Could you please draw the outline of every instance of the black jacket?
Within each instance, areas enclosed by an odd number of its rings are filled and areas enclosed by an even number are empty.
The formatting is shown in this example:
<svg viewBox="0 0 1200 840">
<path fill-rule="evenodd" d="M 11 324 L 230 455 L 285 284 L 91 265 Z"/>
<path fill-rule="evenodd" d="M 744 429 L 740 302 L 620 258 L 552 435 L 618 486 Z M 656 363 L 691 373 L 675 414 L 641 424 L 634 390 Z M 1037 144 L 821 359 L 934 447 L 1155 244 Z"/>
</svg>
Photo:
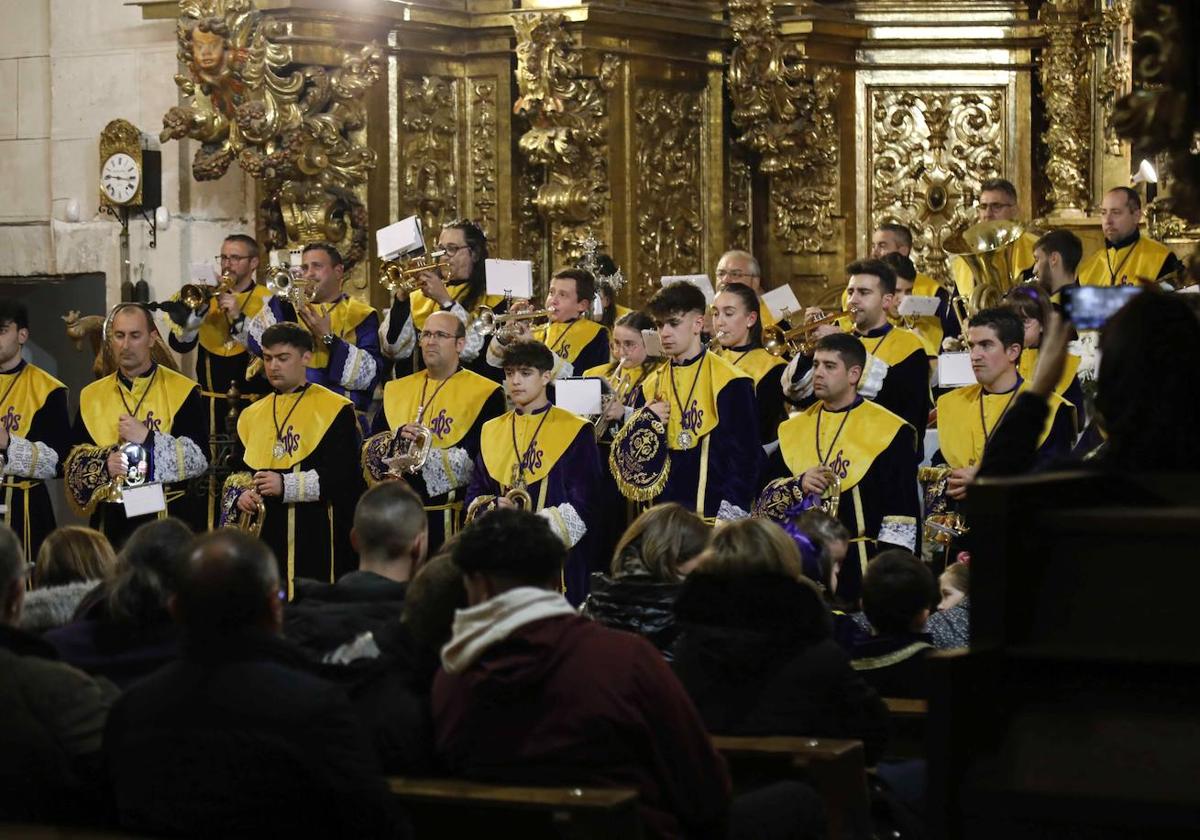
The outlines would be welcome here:
<svg viewBox="0 0 1200 840">
<path fill-rule="evenodd" d="M 346 574 L 333 584 L 303 579 L 296 579 L 293 602 L 285 609 L 284 634 L 291 641 L 319 657 L 365 632 L 373 631 L 400 618 L 408 583 L 397 582 L 372 572 L 355 571 Z"/>
<path fill-rule="evenodd" d="M 591 575 L 590 594 L 580 609 L 582 614 L 608 627 L 638 634 L 650 641 L 670 660 L 670 650 L 677 636 L 674 606 L 683 584 L 658 581 L 647 575 L 629 575 L 614 579 L 601 572 L 596 572 Z"/>
<path fill-rule="evenodd" d="M 907 633 L 893 636 L 875 636 L 855 646 L 852 657 L 852 666 L 862 676 L 884 697 L 911 698 L 927 698 L 929 685 L 927 656 L 934 651 L 933 639 L 926 633 Z"/>
<path fill-rule="evenodd" d="M 342 690 L 303 671 L 304 658 L 282 639 L 250 631 L 235 640 L 185 646 L 184 657 L 130 688 L 112 709 L 104 735 L 104 752 L 122 826 L 158 834 L 212 837 L 316 836 L 345 837 L 393 836 L 382 782 L 375 759 L 354 720 Z"/>
<path fill-rule="evenodd" d="M 738 735 L 799 735 L 862 739 L 868 764 L 880 757 L 887 738 L 888 722 L 886 708 L 877 693 L 851 668 L 846 654 L 831 637 L 830 614 L 814 586 L 773 574 L 726 578 L 694 572 L 685 582 L 675 608 L 680 627 L 673 666 L 699 710 L 710 733 Z"/>
</svg>

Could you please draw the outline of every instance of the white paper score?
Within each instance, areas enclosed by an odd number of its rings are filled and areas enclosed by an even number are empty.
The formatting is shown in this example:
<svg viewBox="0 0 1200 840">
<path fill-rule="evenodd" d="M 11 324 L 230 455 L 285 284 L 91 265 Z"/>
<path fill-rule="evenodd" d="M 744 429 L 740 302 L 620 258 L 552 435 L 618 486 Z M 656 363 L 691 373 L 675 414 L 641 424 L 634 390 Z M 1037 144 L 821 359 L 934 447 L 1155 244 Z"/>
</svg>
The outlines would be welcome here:
<svg viewBox="0 0 1200 840">
<path fill-rule="evenodd" d="M 425 247 L 420 219 L 414 215 L 401 220 L 376 231 L 377 252 L 382 260 L 393 260 L 403 255 L 424 251 Z"/>
<path fill-rule="evenodd" d="M 938 383 L 940 387 L 957 387 L 976 384 L 976 378 L 971 363 L 969 352 L 956 352 L 952 353 L 942 353 L 938 358 Z"/>
<path fill-rule="evenodd" d="M 776 320 L 783 320 L 785 311 L 790 315 L 802 314 L 801 305 L 790 285 L 784 285 L 764 293 L 761 301 L 766 304 L 768 310 Z"/>
<path fill-rule="evenodd" d="M 601 379 L 589 377 L 590 378 L 563 378 L 554 380 L 555 400 L 557 406 L 581 416 L 594 416 L 601 413 Z"/>
<path fill-rule="evenodd" d="M 908 295 L 901 302 L 898 308 L 899 314 L 903 316 L 929 317 L 936 315 L 940 302 L 936 296 L 918 296 Z"/>
<path fill-rule="evenodd" d="M 685 282 L 696 286 L 704 293 L 706 304 L 711 305 L 715 296 L 715 292 L 711 282 L 708 276 L 704 274 L 698 274 L 694 275 L 673 275 L 661 277 L 661 285 L 664 287 L 676 282 Z"/>
<path fill-rule="evenodd" d="M 160 512 L 166 509 L 164 493 L 161 483 L 151 483 L 132 488 L 123 488 L 124 509 L 127 518 Z"/>
<path fill-rule="evenodd" d="M 217 285 L 218 280 L 215 269 L 210 262 L 190 263 L 190 282 L 199 284 L 213 286 Z"/>
<path fill-rule="evenodd" d="M 528 300 L 532 297 L 532 261 L 487 259 L 485 263 L 486 283 L 486 294 Z"/>
</svg>

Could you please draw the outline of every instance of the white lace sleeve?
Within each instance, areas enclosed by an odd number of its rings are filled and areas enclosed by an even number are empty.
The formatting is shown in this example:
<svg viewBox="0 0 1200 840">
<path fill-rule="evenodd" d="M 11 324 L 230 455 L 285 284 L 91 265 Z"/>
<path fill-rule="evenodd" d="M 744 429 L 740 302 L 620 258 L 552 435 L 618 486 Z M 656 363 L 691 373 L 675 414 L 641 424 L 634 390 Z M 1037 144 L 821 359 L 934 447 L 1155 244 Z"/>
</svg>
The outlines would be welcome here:
<svg viewBox="0 0 1200 840">
<path fill-rule="evenodd" d="M 587 527 L 571 503 L 564 503 L 559 505 L 545 508 L 537 514 L 548 520 L 552 528 L 568 548 L 572 548 L 587 534 Z"/>
<path fill-rule="evenodd" d="M 486 351 L 485 358 L 489 365 L 499 368 L 503 367 L 503 345 L 497 340 L 488 344 Z"/>
<path fill-rule="evenodd" d="M 722 500 L 720 504 L 716 518 L 720 521 L 734 521 L 747 518 L 750 514 L 738 506 L 733 504 L 726 500 Z"/>
<path fill-rule="evenodd" d="M 352 391 L 365 390 L 374 380 L 376 373 L 376 362 L 373 356 L 365 350 L 347 343 L 348 354 L 339 383 L 342 387 Z"/>
<path fill-rule="evenodd" d="M 813 394 L 813 367 L 809 369 L 799 381 L 792 382 L 801 356 L 797 355 L 787 364 L 781 376 L 781 384 L 785 398 L 793 402 L 800 402 Z"/>
<path fill-rule="evenodd" d="M 889 365 L 876 357 L 868 354 L 865 368 L 858 387 L 858 394 L 867 399 L 874 399 L 878 394 L 883 384 L 889 370 Z"/>
<path fill-rule="evenodd" d="M 565 378 L 573 376 L 574 372 L 573 364 L 563 359 L 556 354 L 553 354 L 554 362 L 554 367 L 552 371 L 552 379 Z"/>
<path fill-rule="evenodd" d="M 261 348 L 261 338 L 264 331 L 277 322 L 274 313 L 269 305 L 264 305 L 254 317 L 245 322 L 246 334 L 256 342 Z"/>
<path fill-rule="evenodd" d="M 877 541 L 906 547 L 911 551 L 915 551 L 917 531 L 916 519 L 912 517 L 900 516 L 883 516 Z"/>
<path fill-rule="evenodd" d="M 193 440 L 183 436 L 177 437 L 161 432 L 154 432 L 154 481 L 165 483 L 172 483 L 196 477 L 204 473 L 208 466 L 208 459 Z"/>
<path fill-rule="evenodd" d="M 462 447 L 452 447 L 445 449 L 433 449 L 422 470 L 422 474 L 428 493 L 431 497 L 447 493 L 452 489 L 464 486 L 469 482 L 473 468 L 473 462 L 468 452 Z"/>
<path fill-rule="evenodd" d="M 10 434 L 7 459 L 2 474 L 43 480 L 52 479 L 56 476 L 58 456 L 54 450 L 44 443 L 30 441 L 25 438 Z"/>
<path fill-rule="evenodd" d="M 379 339 L 381 351 L 386 358 L 393 360 L 409 358 L 415 349 L 416 337 L 414 323 L 410 313 L 395 343 L 389 343 L 387 339 L 390 327 L 390 319 L 393 311 L 389 308 L 386 312 L 379 330 Z"/>
<path fill-rule="evenodd" d="M 320 484 L 319 475 L 316 470 L 307 470 L 307 471 L 283 473 L 283 495 L 282 499 L 284 503 L 314 502 L 320 500 Z"/>
<path fill-rule="evenodd" d="M 464 349 L 459 358 L 469 363 L 477 359 L 487 338 L 475 326 L 468 312 L 457 301 L 450 311 L 463 322 L 466 327 L 466 337 Z"/>
</svg>

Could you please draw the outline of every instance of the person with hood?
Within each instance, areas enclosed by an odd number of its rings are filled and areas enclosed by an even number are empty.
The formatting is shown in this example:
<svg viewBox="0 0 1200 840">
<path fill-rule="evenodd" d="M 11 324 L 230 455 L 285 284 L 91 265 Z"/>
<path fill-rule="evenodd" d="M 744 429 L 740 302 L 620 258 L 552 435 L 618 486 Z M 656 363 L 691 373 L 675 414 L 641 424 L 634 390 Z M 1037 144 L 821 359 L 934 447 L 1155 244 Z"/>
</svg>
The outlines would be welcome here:
<svg viewBox="0 0 1200 840">
<path fill-rule="evenodd" d="M 817 587 L 802 575 L 799 550 L 781 527 L 764 519 L 745 519 L 725 526 L 715 532 L 709 551 L 685 583 L 675 607 L 680 628 L 673 666 L 711 733 L 729 735 L 789 735 L 860 739 L 868 766 L 881 757 L 888 730 L 887 710 L 878 694 L 851 667 L 847 654 L 832 638 L 830 614 Z"/>
<path fill-rule="evenodd" d="M 580 617 L 557 589 L 567 549 L 545 520 L 529 512 L 501 508 L 474 522 L 459 535 L 451 556 L 462 572 L 470 606 L 456 613 L 452 639 L 442 650 L 442 669 L 435 678 L 432 697 L 437 758 L 452 775 L 496 783 L 536 785 L 595 785 L 638 789 L 641 813 L 649 835 L 657 837 L 724 837 L 731 784 L 723 761 L 712 746 L 698 713 L 656 649 L 643 639 Z"/>
</svg>

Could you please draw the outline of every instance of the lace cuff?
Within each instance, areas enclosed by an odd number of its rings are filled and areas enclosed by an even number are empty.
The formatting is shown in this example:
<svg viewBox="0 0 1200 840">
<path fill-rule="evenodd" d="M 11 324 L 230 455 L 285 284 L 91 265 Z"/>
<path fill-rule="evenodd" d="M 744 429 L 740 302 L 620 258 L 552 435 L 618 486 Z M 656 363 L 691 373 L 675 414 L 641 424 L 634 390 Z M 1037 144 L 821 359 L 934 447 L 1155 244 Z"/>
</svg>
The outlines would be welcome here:
<svg viewBox="0 0 1200 840">
<path fill-rule="evenodd" d="M 196 477 L 204 473 L 208 466 L 208 459 L 193 440 L 183 436 L 175 437 L 162 432 L 155 432 L 153 444 L 153 480 L 162 483 L 173 483 Z"/>
<path fill-rule="evenodd" d="M 410 313 L 395 342 L 389 342 L 387 337 L 389 333 L 392 312 L 389 308 L 384 317 L 379 330 L 379 339 L 381 351 L 385 357 L 393 360 L 409 358 L 413 354 L 416 344 L 416 337 L 414 323 Z"/>
<path fill-rule="evenodd" d="M 501 368 L 503 364 L 503 347 L 497 339 L 488 344 L 485 357 L 488 364 L 494 367 Z"/>
<path fill-rule="evenodd" d="M 467 328 L 464 348 L 460 356 L 462 360 L 468 363 L 475 361 L 483 349 L 486 337 L 473 327 L 473 322 L 465 308 L 460 303 L 456 302 L 449 311 L 461 320 Z"/>
<path fill-rule="evenodd" d="M 747 518 L 749 514 L 747 511 L 733 504 L 726 500 L 722 500 L 719 507 L 716 518 L 719 521 L 734 521 Z"/>
<path fill-rule="evenodd" d="M 268 305 L 264 305 L 260 311 L 251 319 L 244 322 L 247 334 L 260 348 L 262 334 L 268 328 L 276 323 L 276 319 L 272 308 Z"/>
<path fill-rule="evenodd" d="M 473 463 L 467 451 L 459 446 L 440 450 L 436 449 L 432 450 L 422 470 L 422 474 L 429 496 L 436 496 L 444 494 L 455 488 L 465 486 L 469 481 L 472 473 Z"/>
<path fill-rule="evenodd" d="M 858 386 L 858 394 L 866 399 L 874 399 L 881 389 L 890 367 L 887 363 L 868 353 L 866 365 Z"/>
<path fill-rule="evenodd" d="M 318 501 L 320 497 L 320 480 L 316 469 L 304 471 L 283 473 L 283 494 L 282 501 L 286 504 Z"/>
<path fill-rule="evenodd" d="M 552 371 L 552 380 L 555 379 L 571 377 L 574 375 L 574 368 L 572 363 L 563 359 L 554 353 L 554 367 Z"/>
<path fill-rule="evenodd" d="M 374 380 L 376 373 L 376 362 L 369 352 L 363 349 L 347 343 L 348 356 L 339 383 L 342 387 L 352 391 L 358 391 L 365 390 Z"/>
<path fill-rule="evenodd" d="M 799 362 L 804 357 L 797 355 L 786 366 L 781 376 L 781 384 L 785 398 L 793 402 L 799 402 L 811 396 L 813 392 L 813 369 L 811 365 L 799 380 L 794 380 Z"/>
<path fill-rule="evenodd" d="M 587 527 L 571 503 L 564 503 L 559 505 L 545 508 L 537 513 L 548 520 L 552 528 L 568 548 L 573 548 L 587 534 Z"/>
<path fill-rule="evenodd" d="M 2 474 L 45 480 L 54 478 L 57 470 L 58 456 L 54 450 L 44 443 L 30 441 L 25 438 L 10 434 L 7 458 Z"/>
<path fill-rule="evenodd" d="M 916 521 L 915 517 L 899 516 L 883 516 L 877 541 L 905 547 L 915 552 L 917 531 Z"/>
</svg>

